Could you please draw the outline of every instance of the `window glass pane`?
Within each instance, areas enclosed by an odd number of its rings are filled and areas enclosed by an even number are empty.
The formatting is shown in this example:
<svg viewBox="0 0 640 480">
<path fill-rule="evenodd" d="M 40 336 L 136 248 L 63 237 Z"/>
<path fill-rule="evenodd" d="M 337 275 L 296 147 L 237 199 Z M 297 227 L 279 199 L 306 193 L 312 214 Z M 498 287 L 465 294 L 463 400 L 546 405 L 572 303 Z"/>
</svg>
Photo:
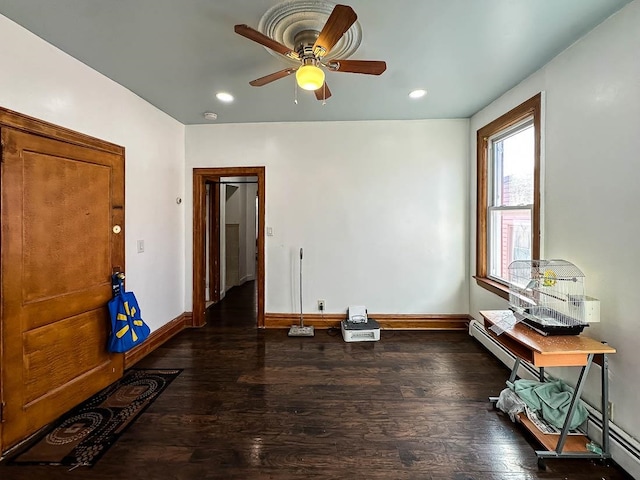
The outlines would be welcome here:
<svg viewBox="0 0 640 480">
<path fill-rule="evenodd" d="M 534 127 L 530 124 L 505 137 L 492 141 L 494 177 L 493 206 L 508 206 L 529 205 L 533 204 L 534 155 L 535 151 Z"/>
<path fill-rule="evenodd" d="M 531 209 L 526 209 L 490 210 L 489 226 L 490 230 L 489 234 L 488 271 L 489 276 L 508 281 L 508 265 L 515 260 L 531 260 L 531 243 L 532 238 L 531 227 Z"/>
</svg>

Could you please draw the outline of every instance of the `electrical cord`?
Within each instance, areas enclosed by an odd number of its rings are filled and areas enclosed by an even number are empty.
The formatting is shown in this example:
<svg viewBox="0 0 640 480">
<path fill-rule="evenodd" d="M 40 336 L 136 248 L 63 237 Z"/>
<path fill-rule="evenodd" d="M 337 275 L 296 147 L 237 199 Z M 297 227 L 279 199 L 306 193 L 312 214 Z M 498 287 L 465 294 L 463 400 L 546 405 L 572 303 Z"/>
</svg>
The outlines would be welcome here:
<svg viewBox="0 0 640 480">
<path fill-rule="evenodd" d="M 339 335 L 341 332 L 339 328 L 335 327 L 329 327 L 327 330 L 327 334 L 330 336 L 334 337 Z"/>
</svg>

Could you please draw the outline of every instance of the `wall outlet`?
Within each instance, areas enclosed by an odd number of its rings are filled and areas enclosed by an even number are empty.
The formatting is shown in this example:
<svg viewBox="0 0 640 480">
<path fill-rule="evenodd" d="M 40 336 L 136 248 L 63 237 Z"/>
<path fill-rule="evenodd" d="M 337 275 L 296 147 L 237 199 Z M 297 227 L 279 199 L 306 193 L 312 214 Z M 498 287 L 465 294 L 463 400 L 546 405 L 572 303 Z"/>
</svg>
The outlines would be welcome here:
<svg viewBox="0 0 640 480">
<path fill-rule="evenodd" d="M 613 417 L 613 402 L 609 401 L 608 403 L 607 412 L 609 420 L 611 421 Z"/>
<path fill-rule="evenodd" d="M 325 300 L 319 300 L 317 302 L 319 312 L 320 311 L 325 311 Z"/>
</svg>

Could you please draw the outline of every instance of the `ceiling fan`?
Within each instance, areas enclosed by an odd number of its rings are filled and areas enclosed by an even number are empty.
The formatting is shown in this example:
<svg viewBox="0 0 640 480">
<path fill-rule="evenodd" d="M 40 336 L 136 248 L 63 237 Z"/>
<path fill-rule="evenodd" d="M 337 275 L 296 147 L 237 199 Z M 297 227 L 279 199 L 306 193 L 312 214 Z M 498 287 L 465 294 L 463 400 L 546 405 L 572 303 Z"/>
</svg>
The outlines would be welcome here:
<svg viewBox="0 0 640 480">
<path fill-rule="evenodd" d="M 307 29 L 299 32 L 294 36 L 294 49 L 290 48 L 254 29 L 245 24 L 235 25 L 235 32 L 280 54 L 300 62 L 300 66 L 287 68 L 251 81 L 249 85 L 260 87 L 296 72 L 297 85 L 306 90 L 314 90 L 317 100 L 324 100 L 330 97 L 331 93 L 325 81 L 325 74 L 321 66 L 330 71 L 376 75 L 382 74 L 386 69 L 386 63 L 382 61 L 354 60 L 342 59 L 324 61 L 324 58 L 358 18 L 352 7 L 344 5 L 336 5 L 332 11 L 321 31 Z"/>
</svg>

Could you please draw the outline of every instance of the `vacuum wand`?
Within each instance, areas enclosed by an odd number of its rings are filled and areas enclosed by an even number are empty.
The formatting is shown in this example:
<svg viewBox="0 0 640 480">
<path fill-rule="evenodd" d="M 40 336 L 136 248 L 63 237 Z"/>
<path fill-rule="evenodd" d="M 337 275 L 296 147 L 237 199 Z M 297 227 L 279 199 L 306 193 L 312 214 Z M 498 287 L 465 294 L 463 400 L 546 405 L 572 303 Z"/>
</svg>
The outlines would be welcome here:
<svg viewBox="0 0 640 480">
<path fill-rule="evenodd" d="M 303 275 L 302 273 L 303 249 L 301 246 L 300 251 L 300 289 L 299 287 L 300 293 L 300 327 L 302 328 L 304 327 L 303 308 L 303 294 L 302 287 L 303 283 L 302 281 Z"/>
<path fill-rule="evenodd" d="M 300 301 L 300 320 L 299 325 L 292 325 L 289 331 L 288 335 L 294 337 L 314 337 L 314 327 L 312 326 L 304 327 L 303 304 L 303 270 L 302 266 L 303 260 L 303 250 L 304 249 L 300 248 L 300 283 L 299 287 Z"/>
</svg>

